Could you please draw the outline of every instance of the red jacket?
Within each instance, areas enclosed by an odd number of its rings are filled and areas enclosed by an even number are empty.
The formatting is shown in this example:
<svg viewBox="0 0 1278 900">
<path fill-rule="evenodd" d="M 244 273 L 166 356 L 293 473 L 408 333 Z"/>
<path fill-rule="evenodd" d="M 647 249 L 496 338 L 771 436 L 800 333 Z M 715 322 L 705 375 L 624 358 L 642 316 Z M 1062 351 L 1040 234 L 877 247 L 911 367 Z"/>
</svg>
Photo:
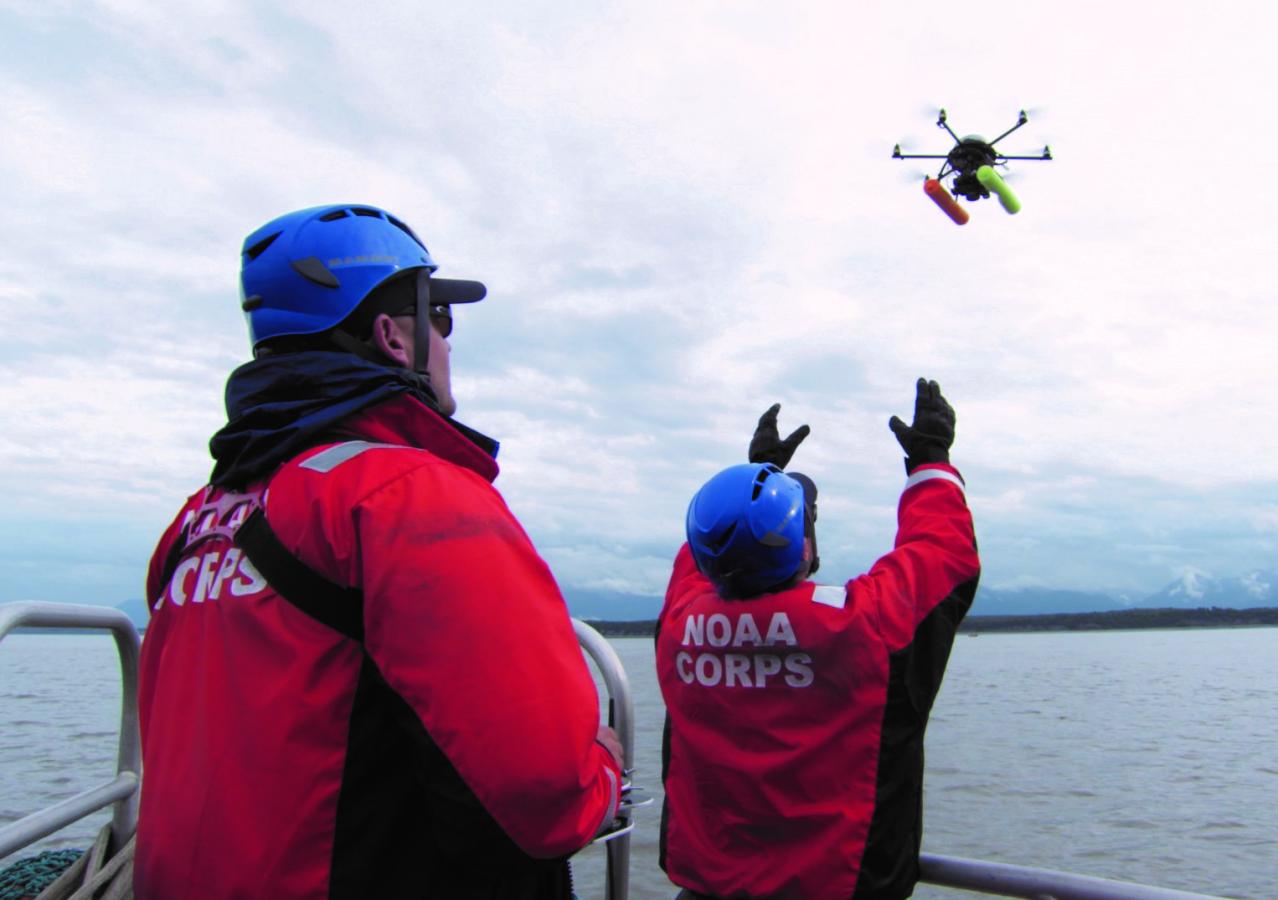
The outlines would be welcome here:
<svg viewBox="0 0 1278 900">
<path fill-rule="evenodd" d="M 459 896 L 466 885 L 490 884 L 483 895 L 520 894 L 520 868 L 580 849 L 615 812 L 621 773 L 595 737 L 600 718 L 597 694 L 553 576 L 493 486 L 497 463 L 415 398 L 400 395 L 345 420 L 341 427 L 354 441 L 313 447 L 241 494 L 208 487 L 192 496 L 162 538 L 152 560 L 147 590 L 152 616 L 142 649 L 140 708 L 145 770 L 134 878 L 138 899 L 192 897 Z M 276 595 L 229 537 L 262 497 L 269 522 L 287 549 L 326 579 L 363 591 L 364 646 L 328 628 Z M 187 535 L 186 549 L 167 583 L 163 577 L 172 546 Z"/>
<path fill-rule="evenodd" d="M 939 687 L 955 632 L 974 595 L 979 566 L 971 520 L 957 473 L 945 464 L 917 468 L 900 499 L 896 547 L 866 573 L 837 588 L 806 582 L 790 589 L 745 600 L 724 600 L 697 570 L 686 544 L 678 554 L 659 622 L 656 668 L 668 711 L 661 865 L 675 883 L 715 897 L 812 899 L 908 896 L 915 886 L 921 826 L 922 738 L 933 699 Z"/>
</svg>

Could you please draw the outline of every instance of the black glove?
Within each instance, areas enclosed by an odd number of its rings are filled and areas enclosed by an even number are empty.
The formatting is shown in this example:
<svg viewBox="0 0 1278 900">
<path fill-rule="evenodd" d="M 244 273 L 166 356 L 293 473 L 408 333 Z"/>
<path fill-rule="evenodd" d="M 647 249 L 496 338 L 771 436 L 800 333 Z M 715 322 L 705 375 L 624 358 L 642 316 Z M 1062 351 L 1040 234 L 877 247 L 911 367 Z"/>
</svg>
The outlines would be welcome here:
<svg viewBox="0 0 1278 900">
<path fill-rule="evenodd" d="M 954 411 L 942 395 L 937 382 L 922 378 L 918 379 L 913 424 L 907 426 L 898 416 L 892 416 L 888 424 L 906 454 L 906 469 L 909 474 L 918 466 L 927 463 L 949 463 L 949 449 L 953 442 L 956 419 Z"/>
<path fill-rule="evenodd" d="M 805 423 L 783 440 L 779 436 L 777 425 L 777 417 L 780 407 L 779 403 L 769 408 L 760 418 L 758 425 L 749 445 L 748 457 L 750 463 L 771 463 L 782 469 L 788 464 L 798 446 L 811 431 Z"/>
</svg>

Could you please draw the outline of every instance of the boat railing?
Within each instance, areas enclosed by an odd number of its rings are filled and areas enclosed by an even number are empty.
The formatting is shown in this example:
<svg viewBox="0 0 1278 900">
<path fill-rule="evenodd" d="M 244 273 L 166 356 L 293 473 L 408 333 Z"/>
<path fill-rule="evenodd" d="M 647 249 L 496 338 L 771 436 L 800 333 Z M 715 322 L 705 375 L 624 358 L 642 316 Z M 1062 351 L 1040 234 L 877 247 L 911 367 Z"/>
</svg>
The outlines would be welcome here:
<svg viewBox="0 0 1278 900">
<path fill-rule="evenodd" d="M 631 832 L 633 828 L 633 805 L 629 799 L 630 787 L 629 778 L 634 766 L 634 722 L 633 703 L 627 675 L 614 648 L 598 631 L 581 620 L 573 619 L 573 625 L 580 645 L 600 671 L 607 692 L 609 725 L 616 731 L 623 749 L 623 800 L 618 812 L 616 826 L 598 840 L 606 841 L 605 900 L 628 900 Z"/>
<path fill-rule="evenodd" d="M 111 828 L 113 850 L 123 847 L 136 829 L 139 787 L 141 775 L 141 755 L 138 722 L 137 687 L 140 640 L 134 624 L 122 610 L 98 606 L 35 602 L 18 602 L 0 605 L 0 641 L 17 627 L 65 630 L 108 630 L 113 635 L 119 655 L 123 684 L 116 773 L 114 778 L 82 793 L 30 814 L 0 829 L 0 859 L 110 805 L 114 806 Z"/>
<path fill-rule="evenodd" d="M 921 881 L 932 885 L 957 888 L 991 895 L 1024 898 L 1031 900 L 1212 900 L 1211 895 L 1201 894 L 1052 870 L 923 853 L 920 857 Z"/>
<path fill-rule="evenodd" d="M 140 641 L 137 630 L 122 611 L 106 607 L 30 602 L 0 604 L 0 641 L 16 628 L 71 630 L 108 630 L 114 636 L 120 660 L 123 685 L 117 767 L 115 778 L 0 828 L 0 859 L 109 805 L 114 805 L 111 827 L 113 847 L 122 847 L 136 830 L 138 790 L 142 771 L 137 709 L 137 682 Z M 1208 895 L 1117 881 L 1059 871 L 923 853 L 920 859 L 922 883 L 993 895 L 1041 900 L 1211 900 Z M 628 677 L 612 645 L 593 627 L 574 619 L 573 624 L 580 645 L 598 668 L 608 694 L 609 724 L 615 729 L 623 747 L 624 791 L 628 796 L 634 763 L 634 712 Z M 634 802 L 624 796 L 614 825 L 596 841 L 606 843 L 606 879 L 604 900 L 628 900 L 630 849 Z"/>
<path fill-rule="evenodd" d="M 990 895 L 1025 898 L 1029 900 L 1213 900 L 1208 895 L 1136 884 L 1052 870 L 932 854 L 921 854 L 922 882 L 942 887 L 951 887 Z M 609 722 L 617 732 L 624 751 L 624 765 L 627 775 L 633 769 L 634 725 L 633 702 L 627 677 L 619 658 L 609 642 L 594 627 L 574 618 L 573 623 L 580 643 L 600 671 L 608 694 Z M 620 835 L 608 844 L 605 900 L 628 900 L 631 808 L 623 803 L 624 826 L 613 832 Z"/>
</svg>

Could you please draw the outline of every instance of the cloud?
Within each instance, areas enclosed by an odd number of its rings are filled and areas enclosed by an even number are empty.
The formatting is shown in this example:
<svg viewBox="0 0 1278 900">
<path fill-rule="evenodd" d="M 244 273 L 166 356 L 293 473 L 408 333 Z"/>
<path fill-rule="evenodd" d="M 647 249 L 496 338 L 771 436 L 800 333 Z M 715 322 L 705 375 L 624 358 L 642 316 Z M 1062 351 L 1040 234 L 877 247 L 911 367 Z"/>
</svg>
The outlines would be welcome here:
<svg viewBox="0 0 1278 900">
<path fill-rule="evenodd" d="M 852 574 L 890 546 L 901 463 L 885 420 L 909 413 L 915 377 L 937 377 L 960 413 L 955 458 L 968 477 L 990 583 L 1153 591 L 1187 564 L 1223 575 L 1259 567 L 1273 550 L 1278 421 L 1266 392 L 1278 315 L 1268 259 L 1275 185 L 1228 169 L 1221 147 L 1264 148 L 1278 140 L 1274 121 L 1254 114 L 1274 82 L 1270 50 L 1248 7 L 1230 2 L 1209 17 L 1189 4 L 1162 9 L 1156 23 L 1091 2 L 1007 9 L 995 21 L 954 19 L 948 6 L 776 10 L 763 4 L 610 4 L 568 14 L 558 4 L 366 5 L 358 16 L 336 3 L 9 3 L 0 15 L 8 51 L 0 63 L 0 175 L 8 186 L 0 260 L 2 527 L 58 532 L 85 516 L 115 517 L 121 534 L 150 534 L 206 475 L 225 374 L 248 355 L 235 280 L 241 239 L 286 209 L 345 199 L 390 207 L 422 233 L 447 275 L 485 279 L 491 297 L 459 317 L 452 351 L 462 419 L 503 439 L 501 488 L 565 584 L 646 593 L 660 588 L 691 492 L 717 469 L 739 460 L 759 412 L 780 400 L 784 421 L 814 427 L 796 462 L 822 483 L 824 576 Z M 1011 166 L 1025 210 L 1013 218 L 982 202 L 962 230 L 938 214 L 890 151 L 896 140 L 944 150 L 947 136 L 932 123 L 941 104 L 960 133 L 997 134 L 1027 105 L 1032 119 L 1007 145 L 1032 152 L 1051 142 L 1057 161 Z M 27 597 L 64 592 L 67 583 L 13 559 L 5 567 Z M 124 565 L 102 575 L 105 593 L 133 593 Z M 112 551 L 140 568 L 151 538 Z"/>
</svg>

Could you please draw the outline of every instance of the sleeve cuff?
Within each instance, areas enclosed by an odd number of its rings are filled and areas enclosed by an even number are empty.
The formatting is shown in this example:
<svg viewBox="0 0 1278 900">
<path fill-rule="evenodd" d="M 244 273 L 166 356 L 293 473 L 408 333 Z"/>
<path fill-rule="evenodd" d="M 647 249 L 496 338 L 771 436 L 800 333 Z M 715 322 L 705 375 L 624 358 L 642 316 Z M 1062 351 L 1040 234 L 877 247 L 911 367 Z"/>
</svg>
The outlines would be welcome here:
<svg viewBox="0 0 1278 900">
<path fill-rule="evenodd" d="M 948 481 L 954 484 L 965 493 L 965 485 L 961 477 L 956 472 L 941 468 L 921 468 L 916 470 L 907 479 L 903 492 L 908 490 L 917 485 L 926 481 L 938 479 Z"/>
</svg>

